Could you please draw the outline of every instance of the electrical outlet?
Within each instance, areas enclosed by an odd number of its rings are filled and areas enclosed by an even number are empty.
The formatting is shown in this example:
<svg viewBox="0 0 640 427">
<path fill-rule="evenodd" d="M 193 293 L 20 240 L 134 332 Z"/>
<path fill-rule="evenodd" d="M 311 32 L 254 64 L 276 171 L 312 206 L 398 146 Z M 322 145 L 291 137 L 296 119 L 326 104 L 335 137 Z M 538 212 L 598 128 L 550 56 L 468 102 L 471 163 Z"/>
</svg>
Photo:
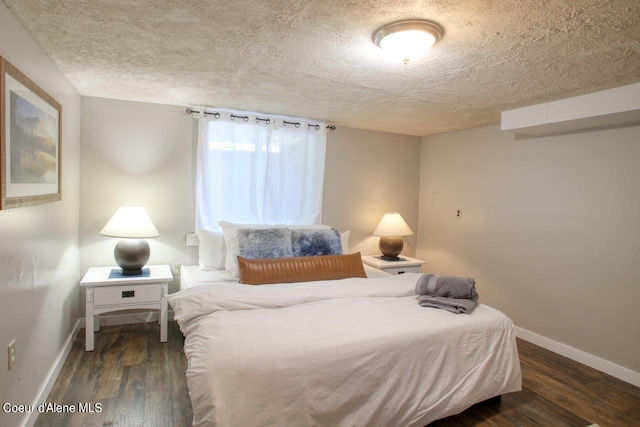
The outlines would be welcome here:
<svg viewBox="0 0 640 427">
<path fill-rule="evenodd" d="M 7 349 L 8 351 L 8 370 L 11 370 L 16 361 L 15 338 L 9 344 Z"/>
<path fill-rule="evenodd" d="M 173 264 L 172 273 L 175 275 L 180 275 L 181 268 L 182 264 L 176 263 L 177 264 Z"/>
<path fill-rule="evenodd" d="M 456 213 L 456 217 L 457 219 L 461 219 L 461 211 L 459 208 Z"/>
</svg>

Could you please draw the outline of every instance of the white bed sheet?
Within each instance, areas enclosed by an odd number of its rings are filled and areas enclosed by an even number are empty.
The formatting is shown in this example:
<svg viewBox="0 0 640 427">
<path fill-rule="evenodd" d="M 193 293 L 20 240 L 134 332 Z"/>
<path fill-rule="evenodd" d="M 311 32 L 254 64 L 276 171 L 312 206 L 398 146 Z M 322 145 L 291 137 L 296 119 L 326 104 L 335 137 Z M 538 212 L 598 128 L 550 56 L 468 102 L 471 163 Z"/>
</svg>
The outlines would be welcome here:
<svg viewBox="0 0 640 427">
<path fill-rule="evenodd" d="M 187 378 L 194 414 L 194 426 L 423 426 L 434 420 L 458 413 L 476 403 L 498 395 L 521 390 L 521 376 L 513 324 L 503 313 L 481 303 L 470 315 L 420 307 L 413 292 L 419 274 L 409 273 L 401 276 L 261 286 L 224 283 L 192 288 L 168 296 L 185 337 L 185 352 L 188 361 Z"/>
<path fill-rule="evenodd" d="M 197 265 L 185 266 L 187 265 L 182 265 L 180 271 L 180 290 L 184 290 L 196 286 L 200 286 L 212 283 L 221 282 L 238 282 L 238 279 L 228 274 L 224 269 L 220 270 L 203 270 Z"/>
</svg>

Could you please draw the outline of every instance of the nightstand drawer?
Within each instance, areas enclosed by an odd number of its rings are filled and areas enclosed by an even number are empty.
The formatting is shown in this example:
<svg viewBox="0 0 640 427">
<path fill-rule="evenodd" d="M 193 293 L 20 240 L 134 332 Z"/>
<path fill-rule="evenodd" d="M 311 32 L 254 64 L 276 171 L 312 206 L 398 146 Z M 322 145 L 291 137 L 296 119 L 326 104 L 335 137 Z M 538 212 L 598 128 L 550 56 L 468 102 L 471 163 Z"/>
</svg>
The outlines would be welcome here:
<svg viewBox="0 0 640 427">
<path fill-rule="evenodd" d="M 120 304 L 127 304 L 153 302 L 160 302 L 162 294 L 161 284 L 146 284 L 142 285 L 134 285 L 99 287 L 94 289 L 94 306 L 102 306 Z"/>
<path fill-rule="evenodd" d="M 407 273 L 421 273 L 421 267 L 419 266 L 408 266 L 406 267 L 384 268 L 383 271 L 390 274 L 395 275 Z"/>
<path fill-rule="evenodd" d="M 363 263 L 369 266 L 393 275 L 408 273 L 422 273 L 422 267 L 425 263 L 424 261 L 408 257 L 409 256 L 401 256 L 399 260 L 392 261 L 383 259 L 380 256 L 366 255 L 362 257 Z"/>
</svg>

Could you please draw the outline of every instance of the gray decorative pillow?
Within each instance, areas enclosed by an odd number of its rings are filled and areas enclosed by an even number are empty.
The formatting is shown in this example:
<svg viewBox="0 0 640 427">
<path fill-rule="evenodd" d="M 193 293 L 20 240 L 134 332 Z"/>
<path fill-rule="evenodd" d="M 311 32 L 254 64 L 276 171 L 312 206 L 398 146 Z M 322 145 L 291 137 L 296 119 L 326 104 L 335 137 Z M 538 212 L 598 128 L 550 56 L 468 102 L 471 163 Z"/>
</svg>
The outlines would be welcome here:
<svg viewBox="0 0 640 427">
<path fill-rule="evenodd" d="M 237 230 L 238 244 L 238 254 L 243 257 L 252 259 L 263 258 L 284 258 L 293 256 L 291 244 L 291 231 L 287 228 L 265 228 L 261 229 L 251 228 L 242 228 Z"/>
<path fill-rule="evenodd" d="M 340 234 L 336 228 L 329 228 L 325 229 L 291 229 L 291 246 L 294 257 L 302 257 L 328 255 L 339 255 L 343 254 Z"/>
</svg>

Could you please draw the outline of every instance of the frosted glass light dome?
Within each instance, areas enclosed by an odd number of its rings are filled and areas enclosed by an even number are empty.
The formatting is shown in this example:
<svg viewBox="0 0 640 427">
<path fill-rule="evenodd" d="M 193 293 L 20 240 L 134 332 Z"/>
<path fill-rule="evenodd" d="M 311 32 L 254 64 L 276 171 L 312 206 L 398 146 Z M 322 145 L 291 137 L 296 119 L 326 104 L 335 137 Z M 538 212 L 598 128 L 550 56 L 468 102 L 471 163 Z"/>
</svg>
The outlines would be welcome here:
<svg viewBox="0 0 640 427">
<path fill-rule="evenodd" d="M 429 21 L 421 20 L 407 20 L 393 23 L 386 25 L 375 32 L 373 36 L 373 41 L 386 53 L 391 57 L 402 61 L 406 64 L 416 60 L 426 55 L 429 50 L 442 36 L 443 32 L 442 28 L 438 25 Z"/>
</svg>

